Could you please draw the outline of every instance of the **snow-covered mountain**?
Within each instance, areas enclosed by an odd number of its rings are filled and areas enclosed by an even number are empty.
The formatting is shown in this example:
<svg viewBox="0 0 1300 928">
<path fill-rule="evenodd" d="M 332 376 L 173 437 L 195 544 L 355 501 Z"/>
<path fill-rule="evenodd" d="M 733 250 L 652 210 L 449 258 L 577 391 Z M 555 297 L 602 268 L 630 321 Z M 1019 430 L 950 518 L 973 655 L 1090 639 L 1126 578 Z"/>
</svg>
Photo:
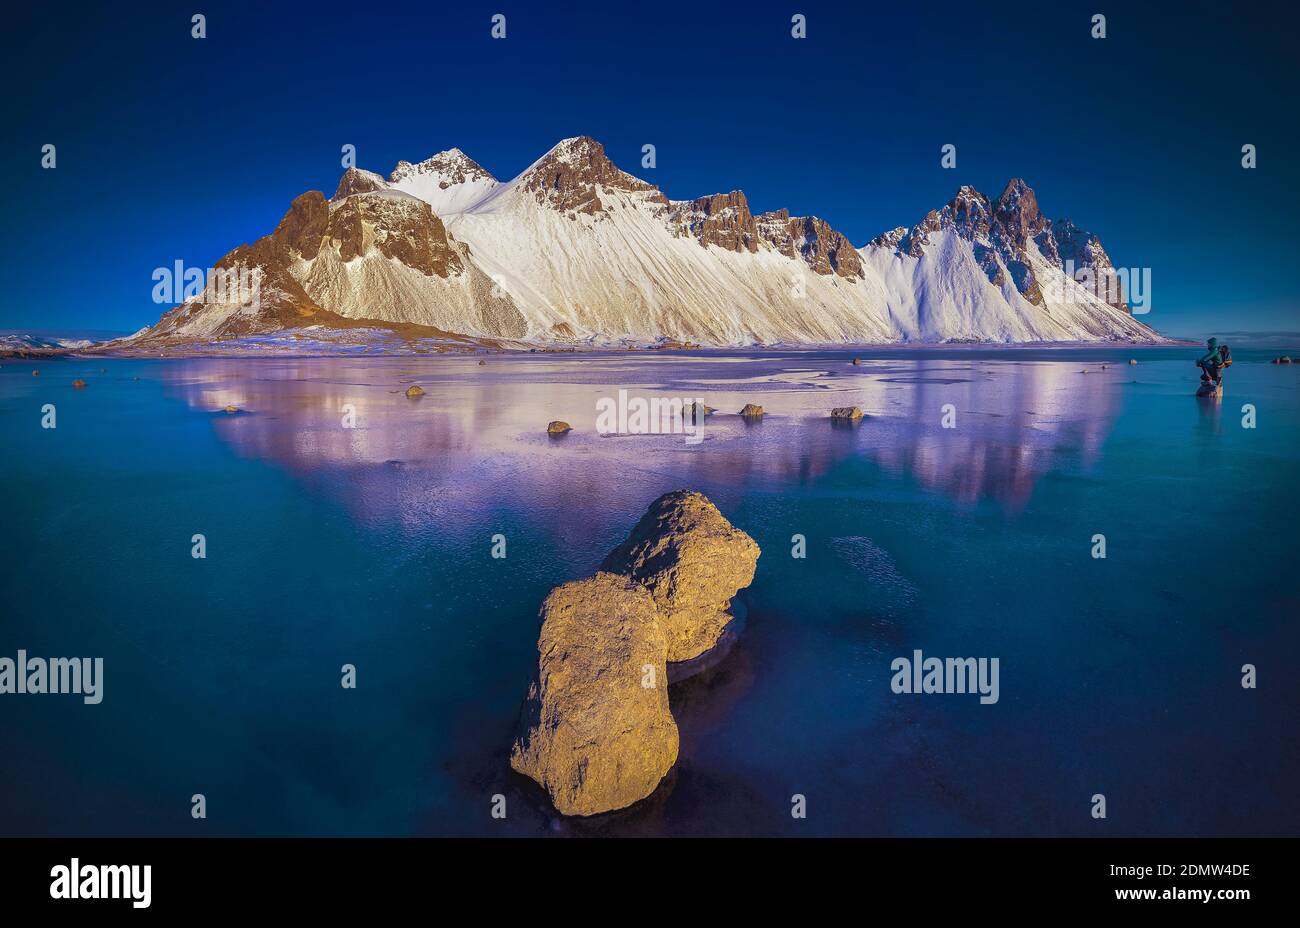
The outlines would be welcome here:
<svg viewBox="0 0 1300 928">
<path fill-rule="evenodd" d="M 47 335 L 22 332 L 0 332 L 0 352 L 16 353 L 29 350 L 48 350 L 67 349 L 74 350 L 89 347 L 96 343 L 97 339 L 81 337 Z"/>
<path fill-rule="evenodd" d="M 212 287 L 168 313 L 142 339 L 209 339 L 317 324 L 355 326 L 359 320 L 418 325 L 471 336 L 540 342 L 673 340 L 719 345 L 970 340 L 1004 342 L 1079 340 L 1160 341 L 1160 336 L 1128 314 L 1121 295 L 1107 302 L 1062 274 L 1064 260 L 1109 275 L 1112 266 L 1099 240 L 1065 220 L 1054 225 L 1040 214 L 1032 189 L 1015 179 L 994 202 L 969 186 L 913 227 L 895 229 L 858 249 L 820 217 L 794 217 L 784 210 L 754 215 L 740 190 L 674 202 L 653 185 L 616 168 L 597 140 L 566 138 L 511 181 L 502 183 L 456 148 L 415 164 L 401 161 L 387 179 L 373 172 L 348 169 L 330 200 L 314 190 L 297 198 L 275 232 L 222 258 L 221 269 L 260 268 L 260 303 L 237 305 Z"/>
<path fill-rule="evenodd" d="M 929 341 L 984 340 L 1007 342 L 1082 340 L 1160 341 L 1160 337 L 1129 314 L 1121 296 L 1113 305 L 1104 298 L 1119 286 L 1087 288 L 1064 273 L 1063 247 L 1076 270 L 1089 269 L 1100 279 L 1115 272 L 1099 240 L 1064 219 L 1055 226 L 1040 213 L 1034 193 L 1023 180 L 1013 179 L 995 202 L 968 185 L 961 187 L 954 199 L 910 229 L 898 228 L 873 240 L 861 253 L 868 266 L 884 281 L 891 327 L 904 339 Z M 1056 227 L 1065 232 L 1058 242 Z"/>
</svg>

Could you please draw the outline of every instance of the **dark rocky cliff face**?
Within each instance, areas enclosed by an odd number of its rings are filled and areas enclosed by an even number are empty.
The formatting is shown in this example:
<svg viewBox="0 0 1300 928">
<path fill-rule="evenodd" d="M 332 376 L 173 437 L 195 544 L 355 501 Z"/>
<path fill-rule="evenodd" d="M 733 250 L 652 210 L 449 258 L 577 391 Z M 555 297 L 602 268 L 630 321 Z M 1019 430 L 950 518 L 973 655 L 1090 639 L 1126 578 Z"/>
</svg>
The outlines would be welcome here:
<svg viewBox="0 0 1300 928">
<path fill-rule="evenodd" d="M 759 215 L 757 219 L 760 235 L 780 252 L 791 257 L 800 257 L 816 273 L 824 275 L 834 274 L 846 278 L 862 277 L 862 264 L 860 255 L 847 239 L 822 219 L 815 217 L 791 217 L 788 210 L 783 209 Z"/>
</svg>

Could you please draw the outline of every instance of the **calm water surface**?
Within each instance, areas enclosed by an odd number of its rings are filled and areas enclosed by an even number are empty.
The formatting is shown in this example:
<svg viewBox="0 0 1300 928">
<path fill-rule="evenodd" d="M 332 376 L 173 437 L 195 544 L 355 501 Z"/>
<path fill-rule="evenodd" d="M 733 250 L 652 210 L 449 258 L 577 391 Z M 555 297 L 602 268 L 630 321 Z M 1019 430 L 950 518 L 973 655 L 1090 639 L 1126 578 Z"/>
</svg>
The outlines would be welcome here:
<svg viewBox="0 0 1300 928">
<path fill-rule="evenodd" d="M 104 702 L 89 707 L 73 696 L 0 695 L 0 834 L 953 834 L 1294 834 L 1300 832 L 1298 698 L 1300 371 L 1242 350 L 1221 403 L 1194 399 L 1196 349 L 1055 350 L 873 351 L 855 368 L 845 352 L 584 355 L 452 358 L 0 362 L 3 596 L 0 655 L 103 656 Z M 508 771 L 508 744 L 536 655 L 537 607 L 552 585 L 590 574 L 656 496 L 680 486 L 701 489 L 764 549 L 753 585 L 740 596 L 745 626 L 727 657 L 669 689 L 682 734 L 681 760 L 657 793 L 634 809 L 582 823 L 559 819 L 533 785 Z M 699 445 L 677 436 L 597 436 L 596 402 L 623 387 L 640 396 L 699 397 L 725 414 L 759 402 L 770 415 L 753 426 L 729 413 L 710 418 Z M 1000 702 L 983 707 L 974 696 L 894 696 L 890 661 L 920 648 L 927 656 L 999 657 Z M 832 426 L 829 408 L 857 404 L 871 417 L 855 429 Z M 207 796 L 208 820 L 190 819 L 191 794 Z M 1107 795 L 1108 820 L 1090 819 L 1092 794 Z M 557 417 L 576 427 L 561 441 L 543 434 Z M 791 794 L 807 796 L 808 819 L 790 819 Z M 1258 666 L 1259 689 L 1240 687 L 1242 664 Z M 489 817 L 492 794 L 507 796 L 508 819 Z M 339 687 L 342 664 L 357 666 L 357 690 Z M 40 428 L 43 404 L 56 404 L 57 429 Z M 207 559 L 190 557 L 193 534 L 207 536 Z M 807 536 L 807 558 L 790 557 L 793 534 Z M 490 557 L 495 533 L 507 536 L 506 559 Z M 1257 429 L 1240 427 L 1245 403 L 1256 407 Z M 1107 558 L 1090 557 L 1096 533 L 1106 535 Z M 957 428 L 941 428 L 944 404 L 955 407 Z M 402 395 L 412 382 L 428 391 L 419 401 Z"/>
</svg>

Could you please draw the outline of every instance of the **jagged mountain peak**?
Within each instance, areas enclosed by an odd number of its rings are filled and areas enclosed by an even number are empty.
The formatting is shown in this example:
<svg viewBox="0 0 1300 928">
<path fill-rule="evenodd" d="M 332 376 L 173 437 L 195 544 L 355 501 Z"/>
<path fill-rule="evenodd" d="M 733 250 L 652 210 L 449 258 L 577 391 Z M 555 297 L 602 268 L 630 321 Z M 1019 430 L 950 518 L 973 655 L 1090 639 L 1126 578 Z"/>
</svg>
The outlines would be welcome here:
<svg viewBox="0 0 1300 928">
<path fill-rule="evenodd" d="M 565 164 L 578 169 L 585 165 L 598 164 L 610 161 L 601 142 L 589 136 L 582 135 L 563 139 L 556 143 L 537 163 L 541 163 L 550 160 Z"/>
<path fill-rule="evenodd" d="M 473 207 L 500 186 L 498 180 L 489 172 L 458 148 L 450 148 L 415 164 L 401 160 L 389 176 L 392 188 L 416 197 L 429 204 L 436 214 L 444 218 L 458 214 Z"/>
<path fill-rule="evenodd" d="M 438 174 L 448 186 L 469 181 L 497 180 L 492 174 L 458 148 L 454 147 L 435 154 L 420 162 L 399 161 L 389 177 L 389 183 L 397 184 L 413 176 L 432 174 Z"/>
<path fill-rule="evenodd" d="M 605 202 L 600 195 L 602 190 L 644 194 L 647 200 L 663 207 L 671 205 L 658 187 L 619 169 L 608 157 L 602 144 L 589 136 L 577 136 L 561 140 L 520 175 L 513 184 L 536 195 L 537 199 L 571 215 L 584 214 L 599 216 L 605 212 Z"/>
<path fill-rule="evenodd" d="M 1008 181 L 999 197 L 999 201 L 1018 198 L 1027 194 L 1033 197 L 1034 191 L 1023 178 L 1014 177 L 1008 180 Z"/>
<path fill-rule="evenodd" d="M 377 190 L 387 189 L 389 185 L 382 176 L 377 173 L 353 167 L 349 167 L 342 176 L 332 200 L 336 201 L 355 194 L 373 192 Z"/>
<path fill-rule="evenodd" d="M 998 198 L 995 207 L 995 218 L 1002 224 L 1014 230 L 1018 237 L 1037 235 L 1046 226 L 1047 220 L 1041 215 L 1034 190 L 1022 178 L 1012 178 Z"/>
</svg>

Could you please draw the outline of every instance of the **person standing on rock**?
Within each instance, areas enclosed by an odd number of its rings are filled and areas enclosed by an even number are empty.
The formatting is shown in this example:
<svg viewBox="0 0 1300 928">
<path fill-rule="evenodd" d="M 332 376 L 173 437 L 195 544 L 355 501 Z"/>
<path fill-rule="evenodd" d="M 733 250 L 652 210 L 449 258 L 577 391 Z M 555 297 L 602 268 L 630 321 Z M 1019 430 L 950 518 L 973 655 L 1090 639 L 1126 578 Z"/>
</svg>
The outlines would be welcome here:
<svg viewBox="0 0 1300 928">
<path fill-rule="evenodd" d="M 1218 387 L 1222 385 L 1222 370 L 1232 363 L 1230 350 L 1226 344 L 1220 346 L 1216 338 L 1212 337 L 1207 340 L 1207 353 L 1197 360 L 1196 365 L 1202 369 L 1201 380 L 1206 383 L 1211 383 Z"/>
</svg>

